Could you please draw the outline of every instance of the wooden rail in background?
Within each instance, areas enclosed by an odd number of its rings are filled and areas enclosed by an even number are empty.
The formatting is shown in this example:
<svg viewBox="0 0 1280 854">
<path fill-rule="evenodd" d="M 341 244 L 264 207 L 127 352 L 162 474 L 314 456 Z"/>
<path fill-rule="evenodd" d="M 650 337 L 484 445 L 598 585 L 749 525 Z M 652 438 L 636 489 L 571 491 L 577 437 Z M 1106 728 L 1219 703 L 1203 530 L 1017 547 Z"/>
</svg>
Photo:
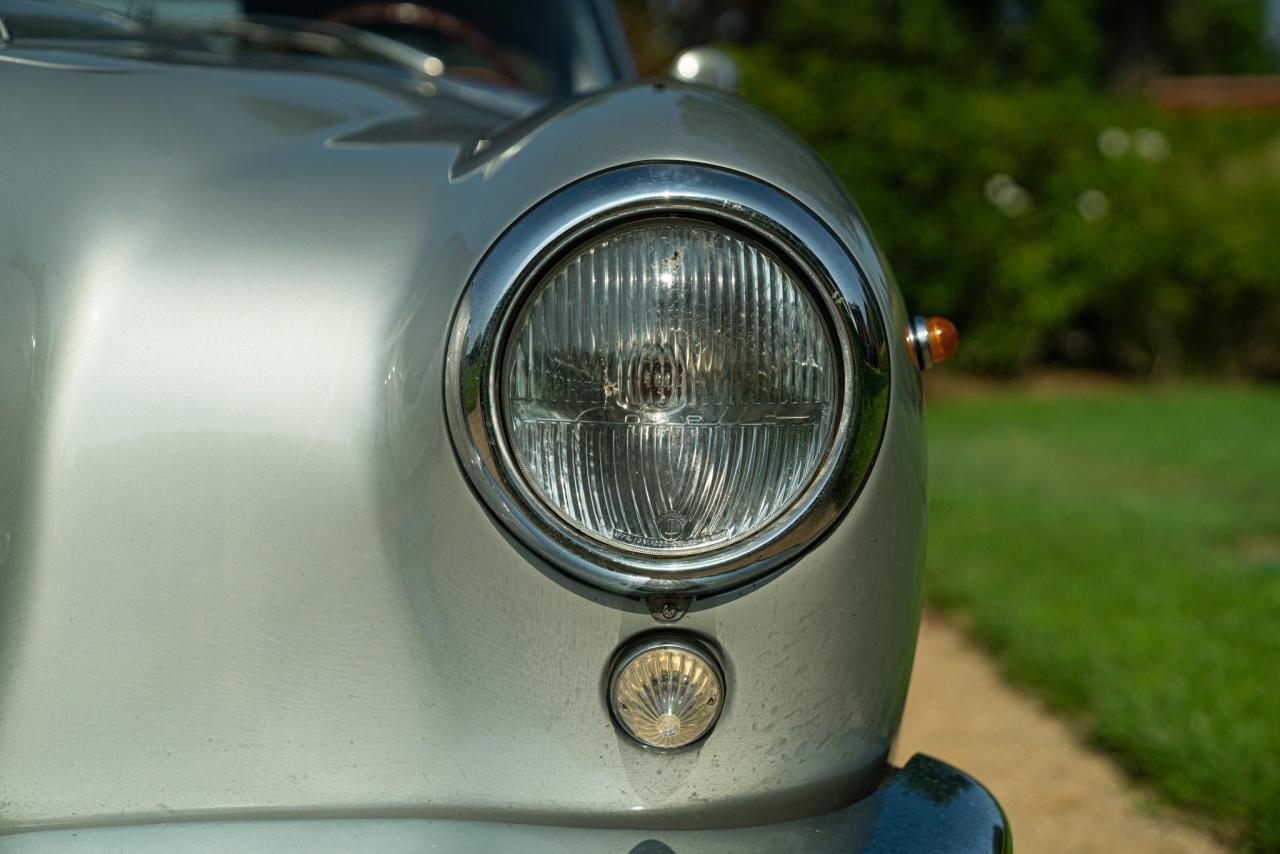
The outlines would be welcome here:
<svg viewBox="0 0 1280 854">
<path fill-rule="evenodd" d="M 1154 78 L 1150 88 L 1151 94 L 1161 107 L 1176 110 L 1195 110 L 1221 108 L 1264 110 L 1280 109 L 1280 75 L 1242 75 L 1238 76 L 1168 76 Z"/>
</svg>

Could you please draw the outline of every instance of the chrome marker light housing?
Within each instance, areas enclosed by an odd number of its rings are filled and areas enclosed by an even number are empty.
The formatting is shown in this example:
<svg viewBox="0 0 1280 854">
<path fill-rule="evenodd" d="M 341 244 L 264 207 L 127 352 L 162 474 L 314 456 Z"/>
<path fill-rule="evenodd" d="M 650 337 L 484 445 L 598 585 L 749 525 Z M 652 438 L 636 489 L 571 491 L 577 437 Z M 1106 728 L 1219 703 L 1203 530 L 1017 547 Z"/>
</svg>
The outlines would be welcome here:
<svg viewBox="0 0 1280 854">
<path fill-rule="evenodd" d="M 627 734 L 646 747 L 665 750 L 681 749 L 698 742 L 710 733 L 723 710 L 727 686 L 722 669 L 713 653 L 691 637 L 678 635 L 654 635 L 629 643 L 614 660 L 608 680 L 608 702 L 613 718 Z"/>
<path fill-rule="evenodd" d="M 888 393 L 888 351 L 881 311 L 859 267 L 826 227 L 794 199 L 750 178 L 707 167 L 659 164 L 630 167 L 588 178 L 551 197 L 516 223 L 481 261 L 454 318 L 446 367 L 446 403 L 454 446 L 478 493 L 509 531 L 551 564 L 590 584 L 625 595 L 708 595 L 748 583 L 802 553 L 847 509 L 866 477 L 883 433 Z"/>
</svg>

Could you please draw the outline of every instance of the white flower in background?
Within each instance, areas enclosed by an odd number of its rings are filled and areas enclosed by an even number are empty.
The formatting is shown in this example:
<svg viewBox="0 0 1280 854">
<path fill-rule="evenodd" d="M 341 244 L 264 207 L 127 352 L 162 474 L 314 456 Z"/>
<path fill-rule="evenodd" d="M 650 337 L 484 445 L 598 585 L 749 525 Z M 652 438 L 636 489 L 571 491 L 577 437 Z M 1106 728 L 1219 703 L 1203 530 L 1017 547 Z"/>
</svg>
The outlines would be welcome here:
<svg viewBox="0 0 1280 854">
<path fill-rule="evenodd" d="M 989 202 L 1007 216 L 1016 217 L 1026 213 L 1030 208 L 1034 200 L 1030 192 L 1018 184 L 1012 176 L 1004 173 L 998 173 L 989 177 L 984 184 L 984 194 Z"/>
<path fill-rule="evenodd" d="M 1131 141 L 1129 133 L 1120 127 L 1108 127 L 1101 132 L 1097 139 L 1097 147 L 1101 154 L 1108 159 L 1116 159 L 1128 153 L 1131 147 Z"/>
<path fill-rule="evenodd" d="M 1144 128 L 1135 131 L 1133 141 L 1135 153 L 1141 158 L 1151 161 L 1162 161 L 1168 157 L 1171 149 L 1170 144 L 1165 134 L 1157 129 Z"/>
<path fill-rule="evenodd" d="M 1110 204 L 1107 196 L 1101 190 L 1091 189 L 1080 194 L 1077 200 L 1077 209 L 1082 218 L 1091 222 L 1099 220 L 1107 216 L 1109 212 Z"/>
<path fill-rule="evenodd" d="M 998 198 L 1001 191 L 1005 188 L 1011 186 L 1016 186 L 1016 181 L 1010 175 L 1003 173 L 998 173 L 990 176 L 984 183 L 984 194 L 988 201 L 998 206 Z"/>
</svg>

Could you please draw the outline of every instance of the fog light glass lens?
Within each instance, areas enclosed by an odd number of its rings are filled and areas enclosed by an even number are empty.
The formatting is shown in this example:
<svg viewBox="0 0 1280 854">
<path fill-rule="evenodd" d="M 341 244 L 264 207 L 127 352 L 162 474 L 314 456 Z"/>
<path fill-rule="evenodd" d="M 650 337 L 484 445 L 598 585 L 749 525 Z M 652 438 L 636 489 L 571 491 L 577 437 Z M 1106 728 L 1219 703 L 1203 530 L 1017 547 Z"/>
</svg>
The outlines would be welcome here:
<svg viewBox="0 0 1280 854">
<path fill-rule="evenodd" d="M 671 555 L 711 550 L 749 537 L 783 514 L 812 482 L 832 443 L 839 405 L 840 358 L 829 333 L 825 310 L 797 275 L 765 246 L 722 227 L 701 221 L 660 220 L 632 223 L 600 236 L 556 265 L 533 291 L 511 329 L 502 375 L 502 410 L 511 449 L 525 480 L 544 503 L 571 527 L 616 547 L 647 554 Z"/>
<path fill-rule="evenodd" d="M 710 730 L 719 716 L 723 701 L 724 685 L 720 670 L 711 657 L 683 643 L 665 643 L 645 647 L 620 659 L 613 672 L 610 689 L 611 706 L 615 716 L 626 732 L 645 745 L 657 748 L 679 748 L 698 740 Z"/>
</svg>

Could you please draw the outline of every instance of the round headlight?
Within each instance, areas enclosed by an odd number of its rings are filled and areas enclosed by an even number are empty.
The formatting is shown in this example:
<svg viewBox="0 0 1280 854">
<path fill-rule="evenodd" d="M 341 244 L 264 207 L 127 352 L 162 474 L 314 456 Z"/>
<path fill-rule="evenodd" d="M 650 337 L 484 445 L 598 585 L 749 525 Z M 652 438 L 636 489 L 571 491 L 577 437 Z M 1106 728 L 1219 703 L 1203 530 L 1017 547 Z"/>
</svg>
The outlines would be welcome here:
<svg viewBox="0 0 1280 854">
<path fill-rule="evenodd" d="M 792 269 L 763 244 L 710 222 L 664 220 L 630 222 L 572 249 L 532 290 L 510 331 L 501 373 L 501 410 L 509 444 L 521 472 L 540 500 L 576 530 L 623 550 L 657 554 L 680 554 L 717 548 L 751 537 L 783 513 L 811 482 L 831 444 L 839 405 L 840 363 L 823 309 Z"/>
<path fill-rule="evenodd" d="M 883 437 L 889 389 L 887 328 L 872 286 L 843 244 L 821 220 L 794 199 L 752 178 L 707 167 L 681 164 L 644 164 L 591 176 L 549 197 L 515 223 L 479 264 L 456 310 L 446 362 L 446 402 L 452 439 L 473 487 L 504 527 L 550 566 L 613 593 L 648 598 L 658 613 L 680 614 L 679 601 L 741 587 L 802 554 L 844 513 L 863 484 Z"/>
</svg>

